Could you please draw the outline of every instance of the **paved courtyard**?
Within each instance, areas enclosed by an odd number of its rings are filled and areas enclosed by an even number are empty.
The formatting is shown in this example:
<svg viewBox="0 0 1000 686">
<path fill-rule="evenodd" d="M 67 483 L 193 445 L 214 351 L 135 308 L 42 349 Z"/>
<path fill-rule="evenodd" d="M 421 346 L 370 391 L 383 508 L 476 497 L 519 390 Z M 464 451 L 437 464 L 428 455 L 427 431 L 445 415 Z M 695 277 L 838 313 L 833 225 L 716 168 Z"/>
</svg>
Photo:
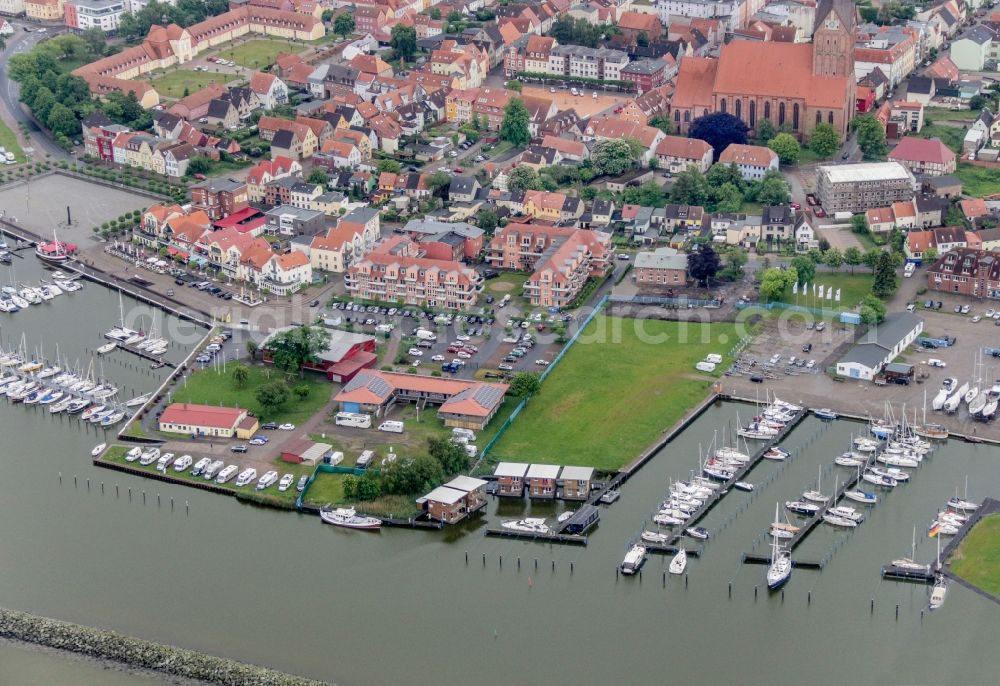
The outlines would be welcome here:
<svg viewBox="0 0 1000 686">
<path fill-rule="evenodd" d="M 151 198 L 131 190 L 118 189 L 60 174 L 52 174 L 0 186 L 0 210 L 6 219 L 42 237 L 51 238 L 54 230 L 58 230 L 60 239 L 78 245 L 82 250 L 94 242 L 93 228 L 126 212 L 145 208 L 154 202 Z M 66 207 L 71 209 L 72 225 L 67 227 Z"/>
</svg>

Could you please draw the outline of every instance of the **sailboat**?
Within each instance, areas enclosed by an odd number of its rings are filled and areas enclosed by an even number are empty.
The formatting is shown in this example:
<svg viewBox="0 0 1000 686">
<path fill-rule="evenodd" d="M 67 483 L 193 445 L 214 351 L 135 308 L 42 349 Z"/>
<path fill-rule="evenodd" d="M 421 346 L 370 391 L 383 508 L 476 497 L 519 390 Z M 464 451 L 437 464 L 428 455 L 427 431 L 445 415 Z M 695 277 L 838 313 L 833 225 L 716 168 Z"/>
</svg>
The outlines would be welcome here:
<svg viewBox="0 0 1000 686">
<path fill-rule="evenodd" d="M 772 549 L 771 562 L 766 575 L 766 579 L 769 590 L 773 591 L 779 589 L 787 582 L 791 575 L 792 569 L 792 564 L 789 552 L 779 546 L 777 537 L 772 538 Z M 775 519 L 774 525 L 780 524 L 778 517 L 780 504 L 776 503 Z"/>
<path fill-rule="evenodd" d="M 964 497 L 960 499 L 958 496 L 956 487 L 956 495 L 947 501 L 948 506 L 959 511 L 972 511 L 978 508 L 979 505 L 968 500 L 968 477 L 966 474 L 965 485 L 965 490 Z"/>
<path fill-rule="evenodd" d="M 809 490 L 804 492 L 802 496 L 804 500 L 819 503 L 826 503 L 829 498 L 821 493 L 821 479 L 822 467 L 818 465 L 818 478 L 816 490 Z"/>
<path fill-rule="evenodd" d="M 669 572 L 675 575 L 679 575 L 683 573 L 686 567 L 687 561 L 687 554 L 685 549 L 681 547 L 670 563 L 669 568 Z"/>
<path fill-rule="evenodd" d="M 937 576 L 934 584 L 929 602 L 929 609 L 934 610 L 939 609 L 944 603 L 947 591 L 947 581 L 944 575 L 940 573 L 941 566 L 940 557 L 940 537 L 937 544 L 936 570 L 939 572 Z"/>
<path fill-rule="evenodd" d="M 914 422 L 913 432 L 918 436 L 925 438 L 939 440 L 947 439 L 948 435 L 948 431 L 938 424 L 928 424 L 926 415 L 927 399 L 927 392 L 925 387 L 924 391 L 922 424 L 918 425 Z M 932 409 L 940 409 L 947 397 L 947 390 L 941 389 L 932 404 Z M 937 404 L 937 399 L 943 395 L 941 402 Z"/>
<path fill-rule="evenodd" d="M 916 526 L 913 529 L 913 535 L 911 543 L 911 556 L 908 558 L 900 558 L 892 560 L 891 564 L 896 567 L 903 569 L 928 572 L 930 568 L 930 564 L 922 564 L 915 561 L 915 556 Z"/>
</svg>

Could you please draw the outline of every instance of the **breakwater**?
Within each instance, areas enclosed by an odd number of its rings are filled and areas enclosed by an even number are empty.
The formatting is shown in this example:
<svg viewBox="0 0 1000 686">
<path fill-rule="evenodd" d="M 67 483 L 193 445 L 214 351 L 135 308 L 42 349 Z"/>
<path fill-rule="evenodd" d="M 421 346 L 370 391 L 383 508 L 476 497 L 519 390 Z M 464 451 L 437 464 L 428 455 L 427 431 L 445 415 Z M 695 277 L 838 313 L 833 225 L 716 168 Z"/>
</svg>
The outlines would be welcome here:
<svg viewBox="0 0 1000 686">
<path fill-rule="evenodd" d="M 123 664 L 133 668 L 155 671 L 161 674 L 228 686 L 325 686 L 325 682 L 289 675 L 263 667 L 125 636 L 118 633 L 38 616 L 16 610 L 0 609 L 0 637 L 16 640 Z"/>
</svg>

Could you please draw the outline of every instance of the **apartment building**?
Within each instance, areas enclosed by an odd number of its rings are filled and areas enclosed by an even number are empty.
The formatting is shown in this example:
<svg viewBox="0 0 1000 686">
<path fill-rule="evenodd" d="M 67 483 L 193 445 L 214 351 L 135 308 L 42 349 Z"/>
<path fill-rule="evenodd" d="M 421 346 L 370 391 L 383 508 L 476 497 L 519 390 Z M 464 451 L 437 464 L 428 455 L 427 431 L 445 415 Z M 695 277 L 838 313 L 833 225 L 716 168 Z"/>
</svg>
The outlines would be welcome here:
<svg viewBox="0 0 1000 686">
<path fill-rule="evenodd" d="M 917 185 L 914 175 L 905 167 L 897 162 L 822 165 L 817 172 L 817 194 L 826 212 L 863 212 L 870 208 L 887 206 L 899 201 L 907 201 L 913 199 Z"/>
</svg>

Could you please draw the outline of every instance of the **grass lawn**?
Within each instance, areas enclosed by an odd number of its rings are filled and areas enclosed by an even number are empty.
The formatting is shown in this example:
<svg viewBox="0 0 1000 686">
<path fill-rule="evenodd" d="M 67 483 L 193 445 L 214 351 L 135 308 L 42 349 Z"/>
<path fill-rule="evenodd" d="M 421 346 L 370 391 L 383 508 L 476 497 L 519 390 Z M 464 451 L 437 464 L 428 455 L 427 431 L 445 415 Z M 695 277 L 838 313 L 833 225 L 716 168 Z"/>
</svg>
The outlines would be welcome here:
<svg viewBox="0 0 1000 686">
<path fill-rule="evenodd" d="M 151 474 L 156 474 L 156 463 L 146 466 L 141 465 L 138 461 L 129 462 L 124 458 L 130 447 L 118 445 L 111 445 L 101 457 L 101 461 L 124 465 L 139 471 L 147 471 Z M 169 466 L 168 471 L 169 476 L 180 481 L 196 483 L 205 483 L 208 481 L 200 476 L 192 476 L 191 468 L 179 473 Z M 235 490 L 234 480 L 224 484 L 215 484 L 221 488 L 228 490 Z M 195 455 L 195 463 L 200 456 Z"/>
<path fill-rule="evenodd" d="M 924 112 L 924 116 L 934 121 L 949 120 L 970 122 L 974 120 L 979 116 L 980 112 L 966 109 L 958 110 L 952 110 L 944 108 L 934 107 L 925 107 Z"/>
<path fill-rule="evenodd" d="M 331 400 L 332 388 L 325 378 L 317 374 L 307 373 L 302 379 L 295 375 L 289 384 L 293 387 L 304 384 L 310 388 L 310 393 L 303 401 L 293 394 L 286 404 L 273 413 L 266 412 L 255 398 L 255 390 L 264 383 L 285 378 L 283 373 L 268 366 L 249 366 L 249 380 L 244 388 L 236 388 L 230 377 L 212 369 L 194 372 L 174 394 L 173 401 L 247 408 L 263 421 L 288 422 L 298 425 L 303 423 L 321 410 Z"/>
<path fill-rule="evenodd" d="M 832 287 L 834 291 L 841 288 L 841 302 L 837 303 L 833 299 L 821 301 L 817 298 L 813 298 L 811 294 L 807 296 L 798 295 L 798 304 L 813 307 L 825 307 L 840 310 L 850 310 L 866 295 L 870 293 L 873 280 L 873 276 L 868 268 L 860 265 L 853 276 L 850 272 L 817 272 L 814 282 L 825 287 Z M 796 298 L 790 286 L 778 300 L 787 303 L 796 304 Z"/>
<path fill-rule="evenodd" d="M 288 53 L 299 53 L 303 46 L 284 41 L 261 39 L 255 39 L 223 50 L 218 53 L 221 57 L 233 61 L 242 66 L 254 69 L 260 69 L 272 65 L 279 54 Z"/>
<path fill-rule="evenodd" d="M 1000 170 L 983 168 L 967 163 L 959 163 L 957 167 L 956 176 L 962 181 L 964 194 L 974 197 L 984 197 L 1000 193 Z"/>
<path fill-rule="evenodd" d="M 817 155 L 814 151 L 807 147 L 802 147 L 799 156 L 797 163 L 799 166 L 819 163 L 831 160 L 833 156 L 823 157 Z"/>
<path fill-rule="evenodd" d="M 178 99 L 184 97 L 186 87 L 189 94 L 197 91 L 213 83 L 224 84 L 234 78 L 231 74 L 213 74 L 209 72 L 198 72 L 187 70 L 178 70 L 154 76 L 150 82 L 160 95 Z"/>
<path fill-rule="evenodd" d="M 637 320 L 598 316 L 588 326 L 578 341 L 491 451 L 490 459 L 589 466 L 608 471 L 620 468 L 632 460 L 689 409 L 703 399 L 717 376 L 695 372 L 694 365 L 709 353 L 726 354 L 737 339 L 733 324 L 689 324 L 676 322 Z"/>
<path fill-rule="evenodd" d="M 993 514 L 985 517 L 972 529 L 948 562 L 955 574 L 994 596 L 1000 598 L 1000 514 Z"/>
<path fill-rule="evenodd" d="M 493 295 L 498 302 L 505 295 L 510 295 L 512 304 L 521 307 L 529 307 L 529 301 L 522 296 L 523 286 L 526 280 L 530 278 L 530 274 L 519 272 L 506 272 L 501 274 L 497 278 L 486 280 L 484 289 L 486 294 Z"/>
<path fill-rule="evenodd" d="M 14 133 L 4 122 L 0 121 L 0 147 L 6 148 L 6 151 L 13 153 L 17 163 L 24 163 L 26 159 L 25 155 Z"/>
<path fill-rule="evenodd" d="M 961 153 L 965 133 L 965 129 L 950 126 L 933 124 L 933 125 L 923 127 L 919 133 L 913 135 L 917 137 L 926 139 L 933 138 L 938 138 L 947 146 L 956 153 Z"/>
</svg>

